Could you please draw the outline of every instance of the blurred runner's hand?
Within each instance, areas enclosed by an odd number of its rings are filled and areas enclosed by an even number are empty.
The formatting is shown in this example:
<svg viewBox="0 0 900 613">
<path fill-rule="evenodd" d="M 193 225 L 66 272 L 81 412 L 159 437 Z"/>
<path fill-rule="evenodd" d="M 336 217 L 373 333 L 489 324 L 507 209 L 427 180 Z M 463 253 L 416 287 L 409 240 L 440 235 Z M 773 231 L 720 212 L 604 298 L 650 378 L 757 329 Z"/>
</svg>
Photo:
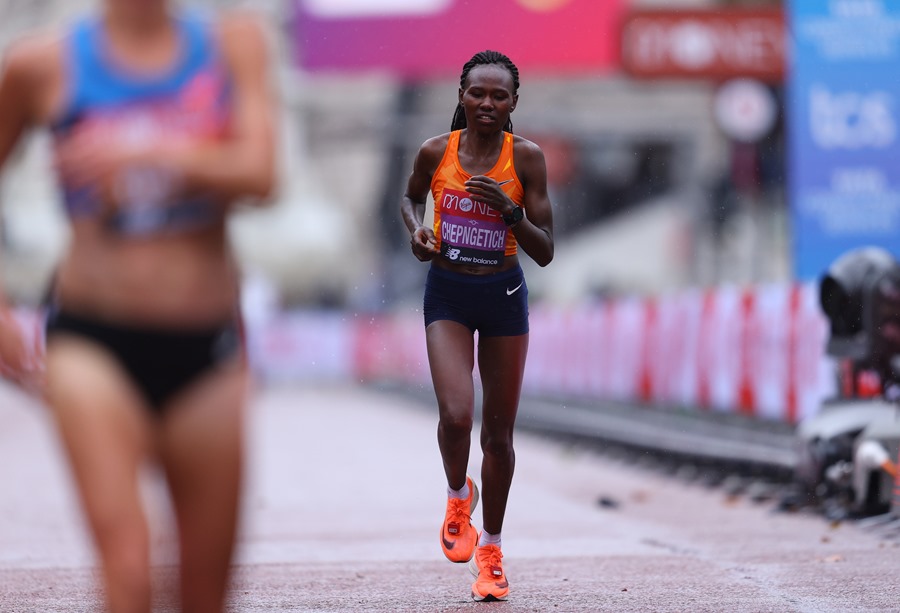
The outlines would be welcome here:
<svg viewBox="0 0 900 613">
<path fill-rule="evenodd" d="M 44 376 L 44 363 L 39 338 L 36 331 L 28 335 L 23 323 L 9 309 L 1 309 L 0 314 L 0 375 L 32 393 L 40 394 L 43 388 Z"/>
<path fill-rule="evenodd" d="M 104 205 L 106 212 L 111 212 L 128 203 L 135 190 L 129 187 L 130 178 L 138 171 L 154 174 L 153 190 L 142 190 L 143 194 L 153 193 L 157 204 L 162 204 L 173 199 L 177 192 L 177 180 L 172 164 L 184 147 L 176 145 L 122 143 L 112 139 L 100 139 L 94 132 L 74 133 L 56 147 L 55 166 L 64 184 L 77 188 L 90 188 L 98 201 Z"/>
</svg>

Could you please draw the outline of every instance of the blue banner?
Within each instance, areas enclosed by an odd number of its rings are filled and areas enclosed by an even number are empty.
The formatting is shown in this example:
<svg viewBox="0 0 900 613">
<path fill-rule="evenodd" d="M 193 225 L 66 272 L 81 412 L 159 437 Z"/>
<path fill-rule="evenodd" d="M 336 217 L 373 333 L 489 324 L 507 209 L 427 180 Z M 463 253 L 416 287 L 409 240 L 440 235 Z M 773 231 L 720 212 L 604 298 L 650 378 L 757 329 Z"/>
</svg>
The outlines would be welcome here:
<svg viewBox="0 0 900 613">
<path fill-rule="evenodd" d="M 881 246 L 900 258 L 900 78 L 900 0 L 791 0 L 788 23 L 792 61 L 788 74 L 788 190 L 792 213 L 795 276 L 802 280 L 817 279 L 838 256 L 850 249 L 866 245 Z"/>
</svg>

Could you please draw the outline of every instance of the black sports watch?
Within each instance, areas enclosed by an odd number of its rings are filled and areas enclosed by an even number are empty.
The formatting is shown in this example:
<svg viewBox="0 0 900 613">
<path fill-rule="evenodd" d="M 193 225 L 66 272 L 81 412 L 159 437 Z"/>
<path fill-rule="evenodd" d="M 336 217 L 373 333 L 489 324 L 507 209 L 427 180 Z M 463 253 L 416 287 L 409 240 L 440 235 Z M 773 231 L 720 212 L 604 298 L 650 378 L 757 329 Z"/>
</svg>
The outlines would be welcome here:
<svg viewBox="0 0 900 613">
<path fill-rule="evenodd" d="M 514 206 L 510 213 L 501 215 L 502 218 L 506 226 L 510 227 L 520 222 L 524 217 L 524 211 L 522 207 L 518 206 Z"/>
</svg>

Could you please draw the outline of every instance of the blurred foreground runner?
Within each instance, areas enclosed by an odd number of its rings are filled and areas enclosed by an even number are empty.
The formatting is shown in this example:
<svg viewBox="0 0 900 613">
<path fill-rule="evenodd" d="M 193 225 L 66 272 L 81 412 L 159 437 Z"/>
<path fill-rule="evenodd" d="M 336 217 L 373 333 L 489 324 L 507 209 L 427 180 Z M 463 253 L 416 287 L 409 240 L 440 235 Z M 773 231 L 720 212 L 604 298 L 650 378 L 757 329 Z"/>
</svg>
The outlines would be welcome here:
<svg viewBox="0 0 900 613">
<path fill-rule="evenodd" d="M 261 21 L 246 13 L 199 14 L 178 10 L 167 0 L 104 0 L 96 14 L 89 14 L 62 30 L 25 36 L 6 49 L 0 77 L 0 164 L 7 159 L 23 132 L 36 127 L 51 129 L 59 182 L 71 224 L 71 242 L 54 279 L 46 326 L 46 354 L 42 365 L 30 358 L 19 329 L 10 323 L 8 304 L 0 310 L 0 354 L 6 375 L 29 388 L 39 387 L 53 411 L 102 567 L 109 611 L 147 612 L 151 608 L 149 528 L 140 493 L 139 474 L 148 461 L 160 467 L 167 480 L 179 532 L 181 608 L 190 612 L 223 611 L 234 545 L 242 480 L 244 410 L 248 380 L 238 308 L 238 274 L 226 241 L 225 218 L 237 198 L 269 196 L 274 184 L 273 102 L 270 89 L 268 47 Z"/>
</svg>

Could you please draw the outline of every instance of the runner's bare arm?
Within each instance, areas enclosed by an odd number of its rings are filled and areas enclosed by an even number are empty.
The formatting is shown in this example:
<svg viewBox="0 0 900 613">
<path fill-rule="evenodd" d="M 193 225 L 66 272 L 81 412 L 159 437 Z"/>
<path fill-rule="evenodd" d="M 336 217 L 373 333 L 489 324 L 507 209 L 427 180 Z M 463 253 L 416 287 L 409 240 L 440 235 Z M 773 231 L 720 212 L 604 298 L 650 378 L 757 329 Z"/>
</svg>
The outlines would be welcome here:
<svg viewBox="0 0 900 613">
<path fill-rule="evenodd" d="M 527 216 L 512 228 L 519 246 L 539 265 L 543 267 L 552 261 L 554 253 L 552 207 L 547 190 L 547 175 L 545 159 L 542 151 L 536 144 L 526 140 L 517 138 L 514 152 L 516 163 L 516 169 L 524 188 L 524 206 Z"/>
<path fill-rule="evenodd" d="M 412 172 L 409 178 L 407 188 L 401 203 L 401 216 L 410 234 L 410 241 L 413 254 L 421 261 L 430 261 L 437 252 L 436 239 L 432 229 L 423 224 L 427 199 L 434 171 L 439 163 L 447 144 L 447 134 L 430 139 L 423 144 L 416 157 Z"/>
</svg>

